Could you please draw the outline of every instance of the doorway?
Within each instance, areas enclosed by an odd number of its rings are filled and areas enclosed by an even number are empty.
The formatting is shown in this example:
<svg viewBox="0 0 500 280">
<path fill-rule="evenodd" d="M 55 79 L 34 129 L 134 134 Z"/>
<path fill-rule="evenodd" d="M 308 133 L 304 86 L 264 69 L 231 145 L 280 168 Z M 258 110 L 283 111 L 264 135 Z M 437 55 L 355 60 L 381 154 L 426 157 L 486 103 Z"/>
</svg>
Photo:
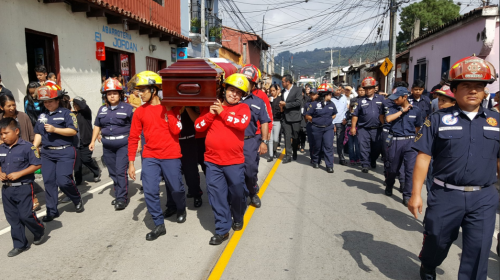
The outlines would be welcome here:
<svg viewBox="0 0 500 280">
<path fill-rule="evenodd" d="M 124 85 L 126 84 L 133 75 L 135 75 L 135 55 L 132 53 L 125 52 L 110 48 L 106 47 L 105 51 L 106 59 L 105 61 L 101 61 L 101 77 L 105 77 L 106 79 L 113 76 L 118 76 L 123 73 Z M 127 57 L 128 60 L 125 64 L 122 60 L 123 57 Z M 123 68 L 128 67 L 128 71 Z"/>
<path fill-rule="evenodd" d="M 59 60 L 58 39 L 56 35 L 35 31 L 36 30 L 25 29 L 26 45 L 29 81 L 37 81 L 36 74 L 34 70 L 36 66 L 42 65 L 46 67 L 48 73 L 52 72 L 56 74 L 58 84 L 60 84 Z"/>
<path fill-rule="evenodd" d="M 146 57 L 146 62 L 147 70 L 157 73 L 158 71 L 167 67 L 167 61 L 165 60 L 155 58 L 151 57 Z"/>
</svg>

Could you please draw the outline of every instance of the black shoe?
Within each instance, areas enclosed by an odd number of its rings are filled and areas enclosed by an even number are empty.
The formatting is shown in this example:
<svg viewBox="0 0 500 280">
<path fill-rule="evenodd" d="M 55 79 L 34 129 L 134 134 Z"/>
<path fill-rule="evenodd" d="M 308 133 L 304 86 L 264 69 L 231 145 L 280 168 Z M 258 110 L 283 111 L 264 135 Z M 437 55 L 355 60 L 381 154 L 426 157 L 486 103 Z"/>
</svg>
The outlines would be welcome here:
<svg viewBox="0 0 500 280">
<path fill-rule="evenodd" d="M 225 233 L 227 234 L 221 235 L 216 234 L 212 237 L 211 238 L 209 244 L 212 245 L 219 245 L 224 241 L 228 239 L 229 235 L 229 233 Z"/>
<path fill-rule="evenodd" d="M 100 177 L 101 179 L 101 173 L 100 171 L 98 176 L 94 176 L 94 182 L 100 182 L 101 181 Z"/>
<path fill-rule="evenodd" d="M 279 154 L 275 152 L 274 151 L 273 156 L 276 160 L 279 156 Z"/>
<path fill-rule="evenodd" d="M 420 271 L 420 276 L 421 280 L 435 280 L 436 278 L 436 272 L 435 270 L 431 270 L 426 268 L 422 265 L 421 264 Z"/>
<path fill-rule="evenodd" d="M 164 218 L 167 218 L 172 216 L 177 213 L 177 209 L 171 208 L 166 207 L 168 208 L 163 212 Z"/>
<path fill-rule="evenodd" d="M 292 157 L 292 158 L 295 162 L 297 159 L 297 154 L 295 153 Z"/>
<path fill-rule="evenodd" d="M 312 164 L 312 165 L 314 169 L 318 169 L 319 168 L 319 164 L 315 163 Z"/>
<path fill-rule="evenodd" d="M 399 192 L 402 193 L 403 193 L 403 187 L 405 183 L 404 182 L 400 182 Z"/>
<path fill-rule="evenodd" d="M 203 202 L 201 197 L 195 197 L 194 200 L 194 207 L 197 208 L 201 207 Z"/>
<path fill-rule="evenodd" d="M 29 247 L 25 248 L 13 248 L 10 252 L 9 250 L 8 257 L 14 257 L 29 249 Z"/>
<path fill-rule="evenodd" d="M 178 224 L 179 223 L 184 223 L 186 221 L 186 217 L 187 213 L 185 209 L 182 213 L 178 213 L 177 216 L 176 220 Z"/>
<path fill-rule="evenodd" d="M 186 196 L 188 198 L 193 198 L 193 196 L 191 194 L 187 193 Z"/>
<path fill-rule="evenodd" d="M 82 181 L 75 181 L 75 186 L 78 186 L 82 184 Z"/>
<path fill-rule="evenodd" d="M 111 205 L 115 205 L 117 202 L 117 201 L 115 198 L 113 201 L 112 199 Z"/>
<path fill-rule="evenodd" d="M 339 163 L 339 164 L 344 166 L 348 165 L 346 160 L 341 160 Z"/>
<path fill-rule="evenodd" d="M 114 206 L 115 208 L 115 210 L 124 210 L 127 206 L 128 205 L 127 202 L 121 201 L 117 201 Z"/>
<path fill-rule="evenodd" d="M 244 221 L 240 221 L 242 222 L 233 222 L 232 227 L 232 228 L 234 231 L 238 231 L 242 230 L 244 223 Z"/>
<path fill-rule="evenodd" d="M 334 173 L 334 171 L 332 167 L 327 167 L 327 172 L 330 173 Z"/>
<path fill-rule="evenodd" d="M 402 202 L 405 207 L 409 207 L 408 206 L 409 199 L 403 199 L 403 202 Z"/>
<path fill-rule="evenodd" d="M 267 160 L 267 162 L 271 162 L 275 159 L 273 157 L 269 157 Z"/>
<path fill-rule="evenodd" d="M 45 232 L 38 238 L 34 238 L 33 244 L 36 245 L 40 245 L 44 243 L 45 241 Z"/>
<path fill-rule="evenodd" d="M 141 186 L 139 190 L 139 193 L 142 194 L 144 193 L 144 190 L 142 186 Z"/>
<path fill-rule="evenodd" d="M 362 172 L 364 173 L 368 173 L 368 168 L 364 168 L 366 167 L 362 168 Z"/>
<path fill-rule="evenodd" d="M 371 163 L 371 168 L 374 169 L 377 167 L 376 163 Z"/>
<path fill-rule="evenodd" d="M 250 196 L 250 204 L 256 208 L 260 208 L 261 206 L 261 201 L 257 194 L 253 195 L 255 196 Z"/>
<path fill-rule="evenodd" d="M 388 196 L 392 196 L 393 194 L 392 188 L 390 188 L 386 187 L 385 191 L 385 195 Z"/>
<path fill-rule="evenodd" d="M 75 205 L 76 214 L 77 213 L 79 213 L 84 212 L 85 208 L 84 210 L 83 200 L 81 199 L 79 203 Z"/>
<path fill-rule="evenodd" d="M 146 235 L 146 239 L 147 241 L 151 241 L 156 240 L 159 236 L 167 234 L 166 233 L 165 225 L 163 224 L 156 226 L 151 232 Z"/>
<path fill-rule="evenodd" d="M 290 156 L 285 156 L 285 157 L 282 162 L 282 163 L 287 164 L 285 163 L 290 163 L 292 160 Z"/>
<path fill-rule="evenodd" d="M 58 217 L 59 217 L 59 215 L 55 216 L 47 215 L 43 217 L 42 220 L 44 222 L 49 222 L 53 220 Z"/>
</svg>

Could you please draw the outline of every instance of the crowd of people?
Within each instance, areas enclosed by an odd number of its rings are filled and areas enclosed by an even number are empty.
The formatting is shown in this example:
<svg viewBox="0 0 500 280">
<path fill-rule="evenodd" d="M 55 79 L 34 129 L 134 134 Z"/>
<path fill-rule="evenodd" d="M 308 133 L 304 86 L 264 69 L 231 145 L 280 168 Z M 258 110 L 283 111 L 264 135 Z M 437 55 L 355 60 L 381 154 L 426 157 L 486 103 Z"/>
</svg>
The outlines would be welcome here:
<svg viewBox="0 0 500 280">
<path fill-rule="evenodd" d="M 0 178 L 3 182 L 2 198 L 7 219 L 10 225 L 15 248 L 8 253 L 9 257 L 15 256 L 30 248 L 24 232 L 26 226 L 34 235 L 34 246 L 45 241 L 44 224 L 58 218 L 58 188 L 65 194 L 66 203 L 72 201 L 78 214 L 85 210 L 77 185 L 82 182 L 81 164 L 86 165 L 93 174 L 95 183 L 100 180 L 101 171 L 91 157 L 97 141 L 103 141 L 103 158 L 114 186 L 115 196 L 111 203 L 116 211 L 125 209 L 130 201 L 128 179 L 136 180 L 135 162 L 137 153 L 141 154 L 142 168 L 141 177 L 146 206 L 156 227 L 145 236 L 149 242 L 167 233 L 163 219 L 176 215 L 177 224 L 187 220 L 186 198 L 193 198 L 194 207 L 201 207 L 203 190 L 200 185 L 199 165 L 205 175 L 206 189 L 215 220 L 215 232 L 208 244 L 219 245 L 228 239 L 230 230 L 240 231 L 244 226 L 243 217 L 248 205 L 257 208 L 263 206 L 259 196 L 258 173 L 260 157 L 267 156 L 270 163 L 279 156 L 282 135 L 285 152 L 282 162 L 286 164 L 296 160 L 298 152 L 305 153 L 305 142 L 309 142 L 309 155 L 312 167 L 318 169 L 323 159 L 328 173 L 334 173 L 334 153 L 342 165 L 359 166 L 363 174 L 375 168 L 377 159 L 383 156 L 386 196 L 392 196 L 395 182 L 398 177 L 404 205 L 416 216 L 422 210 L 421 187 L 426 183 L 428 198 L 420 272 L 422 279 L 435 279 L 435 270 L 445 258 L 451 244 L 457 237 L 459 227 L 463 228 L 464 244 L 460 274 L 473 278 L 485 276 L 498 203 L 498 192 L 493 186 L 497 180 L 500 136 L 498 106 L 486 101 L 485 86 L 496 80 L 496 72 L 490 63 L 474 56 L 459 61 L 453 66 L 448 80 L 433 89 L 431 98 L 424 94 L 425 82 L 416 79 L 410 87 L 406 82 L 396 82 L 392 94 L 378 92 L 378 83 L 371 77 L 365 77 L 355 92 L 350 86 L 325 83 L 316 88 L 307 85 L 303 88 L 296 86 L 290 74 L 282 77 L 282 88 L 276 83 L 264 91 L 258 86 L 262 75 L 256 66 L 246 65 L 236 74 L 226 77 L 217 99 L 211 107 L 171 107 L 161 105 L 162 78 L 156 73 L 146 70 L 133 76 L 125 86 L 116 78 L 104 79 L 101 91 L 104 101 L 92 124 L 92 114 L 83 97 L 69 98 L 42 65 L 34 70 L 39 81 L 28 84 L 24 101 L 25 113 L 17 111 L 14 96 L 3 86 L 0 92 L 0 130 L 2 137 L 0 148 Z M 34 174 L 39 168 L 44 179 L 47 214 L 40 221 L 36 215 L 36 202 L 33 191 Z M 164 211 L 160 201 L 160 181 L 165 180 L 167 201 Z M 454 219 L 443 219 L 443 215 L 452 215 Z M 131 93 L 126 99 L 124 87 Z"/>
</svg>

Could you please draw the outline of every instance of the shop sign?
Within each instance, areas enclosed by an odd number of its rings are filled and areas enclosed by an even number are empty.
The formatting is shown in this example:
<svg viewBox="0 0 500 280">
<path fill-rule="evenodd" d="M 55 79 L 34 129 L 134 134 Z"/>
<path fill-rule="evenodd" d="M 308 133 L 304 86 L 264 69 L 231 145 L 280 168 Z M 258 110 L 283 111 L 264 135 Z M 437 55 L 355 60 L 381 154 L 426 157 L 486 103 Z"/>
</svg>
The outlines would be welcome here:
<svg viewBox="0 0 500 280">
<path fill-rule="evenodd" d="M 122 76 L 129 76 L 129 68 L 128 55 L 126 54 L 120 54 L 121 68 L 121 72 Z"/>
<path fill-rule="evenodd" d="M 114 42 L 112 43 L 113 47 L 119 48 L 125 50 L 132 52 L 136 52 L 138 51 L 137 44 L 132 42 L 132 37 L 129 33 L 113 28 L 107 26 L 103 26 L 102 29 L 102 33 L 110 34 L 110 35 L 114 36 Z M 95 32 L 95 41 L 97 42 L 101 42 L 102 40 L 102 34 L 99 32 Z"/>
</svg>

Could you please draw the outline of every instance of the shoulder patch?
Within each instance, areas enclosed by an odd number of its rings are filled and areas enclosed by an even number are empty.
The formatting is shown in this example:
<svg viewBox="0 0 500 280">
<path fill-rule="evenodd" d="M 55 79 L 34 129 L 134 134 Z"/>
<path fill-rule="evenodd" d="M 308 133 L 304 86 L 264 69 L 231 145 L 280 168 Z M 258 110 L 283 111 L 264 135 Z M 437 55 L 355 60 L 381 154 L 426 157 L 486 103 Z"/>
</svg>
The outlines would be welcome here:
<svg viewBox="0 0 500 280">
<path fill-rule="evenodd" d="M 78 125 L 76 115 L 74 113 L 70 113 L 70 115 L 73 121 L 73 123 L 76 129 L 77 127 L 78 129 Z"/>
<path fill-rule="evenodd" d="M 38 150 L 34 145 L 33 147 L 32 145 L 31 150 L 33 150 L 34 153 L 36 158 L 40 158 L 40 155 Z"/>
<path fill-rule="evenodd" d="M 419 132 L 416 136 L 414 142 L 416 142 L 421 139 L 421 138 L 423 135 L 423 134 L 420 130 Z"/>
<path fill-rule="evenodd" d="M 429 119 L 426 119 L 424 123 L 425 126 L 430 127 L 431 125 L 431 123 Z"/>
</svg>

